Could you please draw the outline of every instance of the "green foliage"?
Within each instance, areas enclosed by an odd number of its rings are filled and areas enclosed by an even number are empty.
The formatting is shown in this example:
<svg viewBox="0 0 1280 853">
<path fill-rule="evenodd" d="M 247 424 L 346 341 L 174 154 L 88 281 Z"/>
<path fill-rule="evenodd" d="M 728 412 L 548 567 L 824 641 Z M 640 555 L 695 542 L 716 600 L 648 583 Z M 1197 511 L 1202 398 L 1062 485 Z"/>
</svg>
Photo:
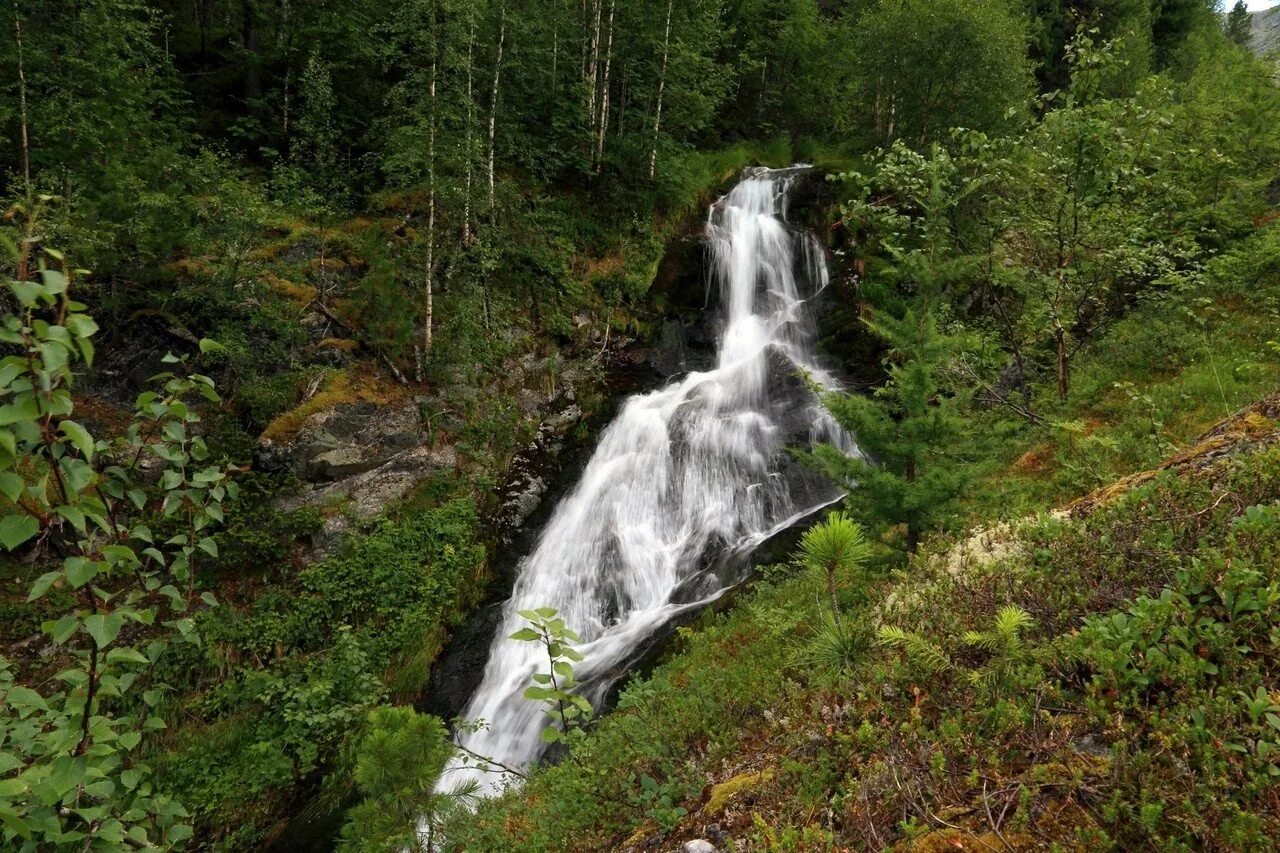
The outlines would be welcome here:
<svg viewBox="0 0 1280 853">
<path fill-rule="evenodd" d="M 896 626 L 883 626 L 879 632 L 879 641 L 883 646 L 902 650 L 910 661 L 926 676 L 934 676 L 951 670 L 953 666 L 950 656 L 935 643 L 920 634 L 906 630 Z"/>
<path fill-rule="evenodd" d="M 443 723 L 434 717 L 418 714 L 410 708 L 380 707 L 370 712 L 356 745 L 351 777 L 362 799 L 360 803 L 348 811 L 339 848 L 345 851 L 382 851 L 390 849 L 432 851 L 441 823 L 473 801 L 479 783 L 464 783 L 438 794 L 436 788 L 454 748 Z"/>
<path fill-rule="evenodd" d="M 518 612 L 529 624 L 511 635 L 512 640 L 537 643 L 545 648 L 548 660 L 548 671 L 535 673 L 532 677 L 535 683 L 524 690 L 524 698 L 541 703 L 554 722 L 541 733 L 542 740 L 551 743 L 563 743 L 590 721 L 593 710 L 588 700 L 572 690 L 575 685 L 574 664 L 582 661 L 584 657 L 569 644 L 580 642 L 580 637 L 567 627 L 554 608 L 541 608 Z"/>
<path fill-rule="evenodd" d="M 474 595 L 485 552 L 476 542 L 478 520 L 473 502 L 457 500 L 435 509 L 416 511 L 398 523 L 384 521 L 350 543 L 346 552 L 306 568 L 292 585 L 275 586 L 260 594 L 247 614 L 225 608 L 205 614 L 199 624 L 208 652 L 196 660 L 172 659 L 168 664 L 191 680 L 202 696 L 188 708 L 208 735 L 174 749 L 157 768 L 163 779 L 189 803 L 198 821 L 232 848 L 258 844 L 295 785 L 334 762 L 367 712 L 390 696 L 408 699 L 418 695 L 447 633 Z"/>
<path fill-rule="evenodd" d="M 942 521 L 968 482 L 959 461 L 967 425 L 960 412 L 962 401 L 942 387 L 942 378 L 955 349 L 954 339 L 941 333 L 927 303 L 922 308 L 908 308 L 901 318 L 880 314 L 866 324 L 889 344 L 888 382 L 868 397 L 838 394 L 824 395 L 823 402 L 839 423 L 857 438 L 863 456 L 846 456 L 831 446 L 816 451 L 817 464 L 851 489 L 848 502 L 860 516 L 888 525 L 904 524 L 906 548 L 914 552 L 923 533 Z"/>
<path fill-rule="evenodd" d="M 0 691 L 6 714 L 0 720 L 0 739 L 5 747 L 0 811 L 6 843 L 17 849 L 117 849 L 123 845 L 175 847 L 193 835 L 184 807 L 157 788 L 139 752 L 143 739 L 165 726 L 151 711 L 167 688 L 153 676 L 170 634 L 198 643 L 189 610 L 201 600 L 214 603 L 207 591 L 197 599 L 195 581 L 198 557 L 218 557 L 212 528 L 223 519 L 222 502 L 237 492 L 226 468 L 213 462 L 203 438 L 195 432 L 201 419 L 189 401 L 195 394 L 216 403 L 212 380 L 199 374 L 163 373 L 154 378 L 162 390 L 140 394 L 128 432 L 114 441 L 97 441 L 74 419 L 74 366 L 92 363 L 97 324 L 70 295 L 73 275 L 59 254 L 29 235 L 13 258 L 16 272 L 5 284 L 12 309 L 0 316 L 0 341 L 21 353 L 0 358 L 0 487 L 9 505 L 0 522 L 0 545 L 11 551 L 23 546 L 47 551 L 56 567 L 34 582 L 28 600 L 39 600 L 55 588 L 72 592 L 71 607 L 43 625 L 62 671 L 35 690 L 16 678 L 9 659 L 0 659 Z M 176 532 L 161 543 L 151 531 L 162 524 Z M 200 349 L 210 353 L 220 346 L 206 339 Z M 27 226 L 34 230 L 39 210 L 32 210 Z"/>
<path fill-rule="evenodd" d="M 1237 0 L 1226 17 L 1224 24 L 1224 31 L 1228 39 L 1233 43 L 1246 49 L 1250 47 L 1252 35 L 1252 17 L 1244 0 Z"/>
<path fill-rule="evenodd" d="M 1031 87 L 1030 65 L 1026 57 L 1027 35 L 1023 19 L 1004 0 L 907 0 L 903 2 L 883 1 L 865 5 L 865 11 L 854 13 L 849 47 L 853 78 L 847 131 L 862 129 L 874 144 L 887 145 L 899 139 L 919 148 L 945 137 L 953 126 L 989 131 L 1000 129 L 1022 109 Z"/>
<path fill-rule="evenodd" d="M 797 561 L 811 570 L 826 574 L 832 614 L 838 618 L 840 609 L 837 597 L 837 579 L 845 579 L 861 571 L 872 555 L 872 547 L 860 526 L 855 523 L 843 511 L 828 514 L 824 521 L 810 528 L 801 540 Z"/>
</svg>

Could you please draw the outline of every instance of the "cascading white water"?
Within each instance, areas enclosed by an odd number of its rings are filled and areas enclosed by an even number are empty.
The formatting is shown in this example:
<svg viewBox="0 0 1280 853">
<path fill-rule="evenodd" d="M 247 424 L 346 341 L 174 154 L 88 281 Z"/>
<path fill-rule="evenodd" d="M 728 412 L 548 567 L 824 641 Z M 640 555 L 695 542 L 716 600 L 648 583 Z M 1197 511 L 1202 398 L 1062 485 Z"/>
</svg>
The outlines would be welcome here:
<svg viewBox="0 0 1280 853">
<path fill-rule="evenodd" d="M 715 600 L 735 580 L 706 570 L 711 557 L 747 552 L 781 530 L 840 497 L 833 487 L 805 475 L 785 475 L 788 440 L 831 441 L 852 452 L 853 446 L 796 376 L 803 370 L 819 383 L 832 384 L 813 357 L 814 320 L 805 302 L 828 284 L 825 259 L 814 235 L 786 224 L 786 204 L 794 170 L 753 170 L 710 211 L 709 236 L 723 314 L 715 369 L 693 373 L 664 389 L 630 399 L 606 432 L 575 489 L 559 504 L 533 552 L 523 563 L 490 653 L 483 680 L 463 717 L 487 722 L 487 728 L 461 735 L 459 742 L 473 752 L 518 768 L 537 760 L 544 746 L 539 734 L 549 722 L 540 705 L 521 696 L 534 673 L 546 667 L 546 653 L 539 645 L 507 639 L 523 625 L 517 610 L 552 606 L 582 639 L 577 677 L 596 702 L 648 637 L 679 613 Z M 474 775 L 488 794 L 499 788 L 498 776 L 457 765 L 442 777 L 442 787 L 452 787 L 464 775 Z"/>
</svg>

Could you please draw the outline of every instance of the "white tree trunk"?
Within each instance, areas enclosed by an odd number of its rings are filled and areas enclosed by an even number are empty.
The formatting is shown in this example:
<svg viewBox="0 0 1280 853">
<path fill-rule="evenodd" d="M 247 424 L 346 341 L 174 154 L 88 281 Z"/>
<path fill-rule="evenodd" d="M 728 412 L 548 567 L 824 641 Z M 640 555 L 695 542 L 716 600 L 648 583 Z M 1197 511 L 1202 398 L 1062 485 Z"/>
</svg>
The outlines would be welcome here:
<svg viewBox="0 0 1280 853">
<path fill-rule="evenodd" d="M 587 76 L 588 86 L 586 102 L 587 112 L 591 122 L 591 130 L 593 141 L 598 113 L 597 108 L 598 80 L 600 52 L 600 42 L 603 4 L 603 0 L 595 0 L 594 7 L 594 23 L 591 29 Z"/>
<path fill-rule="evenodd" d="M 673 0 L 668 0 L 660 77 L 656 100 L 653 130 L 653 135 L 650 159 L 649 180 L 654 180 L 656 176 L 656 167 L 658 140 L 661 127 L 662 107 L 668 66 Z"/>
<path fill-rule="evenodd" d="M 505 43 L 505 2 L 501 2 L 499 9 L 499 24 L 498 39 L 491 96 L 488 135 L 488 192 L 489 217 L 492 224 L 496 217 L 495 159 L 496 155 L 496 120 L 500 91 L 500 83 Z"/>
<path fill-rule="evenodd" d="M 610 7 L 607 28 L 605 59 L 602 86 L 602 91 L 595 157 L 597 173 L 602 169 L 604 149 L 609 117 L 610 95 L 610 80 L 616 0 L 610 0 Z"/>
<path fill-rule="evenodd" d="M 472 202 L 474 155 L 474 115 L 475 111 L 473 85 L 474 71 L 474 61 L 475 21 L 473 16 L 469 15 L 469 25 L 466 68 L 466 113 L 464 137 L 464 162 L 465 166 L 464 205 L 462 231 L 462 243 L 469 246 L 473 239 L 471 212 Z"/>
<path fill-rule="evenodd" d="M 16 47 L 17 69 L 19 84 L 20 118 L 23 172 L 26 195 L 31 196 L 32 184 L 30 162 L 29 124 L 27 106 L 25 68 L 24 64 L 22 35 L 19 15 L 15 4 L 13 15 L 13 19 Z"/>
<path fill-rule="evenodd" d="M 436 214 L 436 162 L 437 106 L 438 38 L 436 23 L 435 6 L 433 2 L 432 7 L 432 49 L 429 88 L 428 169 L 428 220 L 425 279 L 425 306 L 426 312 L 423 345 L 426 357 L 430 359 L 433 343 L 433 304 Z M 421 369 L 419 365 L 417 380 L 422 381 Z"/>
</svg>

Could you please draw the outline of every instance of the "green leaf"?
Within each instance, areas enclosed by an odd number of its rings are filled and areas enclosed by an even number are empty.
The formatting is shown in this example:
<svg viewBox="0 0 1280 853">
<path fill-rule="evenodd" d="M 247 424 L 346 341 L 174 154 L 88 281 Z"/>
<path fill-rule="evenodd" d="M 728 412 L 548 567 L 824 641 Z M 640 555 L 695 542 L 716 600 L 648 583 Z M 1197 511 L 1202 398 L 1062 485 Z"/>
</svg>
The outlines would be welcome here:
<svg viewBox="0 0 1280 853">
<path fill-rule="evenodd" d="M 0 544 L 6 549 L 12 551 L 36 535 L 39 531 L 39 521 L 31 515 L 11 513 L 0 520 Z"/>
<path fill-rule="evenodd" d="M 9 830 L 19 836 L 29 841 L 32 840 L 32 831 L 13 809 L 0 806 L 0 822 Z"/>
<path fill-rule="evenodd" d="M 94 451 L 94 440 L 87 430 L 79 424 L 70 420 L 63 420 L 60 424 L 60 430 L 67 438 L 82 454 L 88 460 L 92 460 Z"/>
<path fill-rule="evenodd" d="M 24 686 L 15 685 L 8 688 L 6 698 L 6 702 L 11 706 L 20 710 L 32 708 L 47 710 L 48 706 L 44 698 L 34 690 Z"/>
<path fill-rule="evenodd" d="M 169 827 L 165 834 L 165 841 L 172 846 L 193 837 L 193 830 L 191 826 L 186 824 L 175 824 Z"/>
<path fill-rule="evenodd" d="M 25 487 L 24 479 L 11 471 L 0 472 L 0 494 L 2 494 L 9 500 L 16 503 Z"/>
<path fill-rule="evenodd" d="M 59 463 L 63 473 L 64 480 L 70 492 L 78 494 L 88 486 L 94 475 L 92 467 L 82 460 L 64 456 Z"/>
<path fill-rule="evenodd" d="M 13 403 L 0 406 L 0 426 L 6 426 L 23 421 L 32 421 L 37 419 L 40 413 L 37 401 L 34 395 L 28 392 L 18 396 Z"/>
<path fill-rule="evenodd" d="M 199 342 L 199 349 L 202 354 L 206 354 L 212 352 L 226 352 L 226 347 L 215 340 L 207 338 L 202 338 Z"/>
<path fill-rule="evenodd" d="M 218 550 L 217 545 L 214 539 L 210 537 L 204 537 L 197 543 L 197 547 L 211 556 L 216 559 L 218 556 Z"/>
<path fill-rule="evenodd" d="M 40 285 L 30 282 L 12 280 L 7 282 L 7 285 L 22 306 L 27 307 L 33 306 L 41 293 L 42 289 Z"/>
<path fill-rule="evenodd" d="M 42 597 L 57 580 L 62 576 L 62 572 L 58 571 L 52 571 L 42 575 L 33 585 L 27 599 L 28 603 L 34 601 Z"/>
<path fill-rule="evenodd" d="M 513 640 L 522 641 L 536 641 L 540 639 L 540 634 L 531 628 L 522 628 L 508 637 Z"/>
<path fill-rule="evenodd" d="M 57 507 L 56 513 L 71 523 L 79 532 L 84 533 L 86 529 L 86 520 L 84 512 L 75 506 L 67 505 Z"/>
<path fill-rule="evenodd" d="M 77 313 L 68 316 L 65 322 L 66 327 L 77 337 L 87 338 L 92 336 L 99 330 L 99 326 L 89 315 Z"/>
<path fill-rule="evenodd" d="M 56 644 L 60 645 L 66 642 L 78 629 L 80 625 L 79 619 L 74 616 L 65 616 L 54 622 L 45 623 L 44 630 L 49 633 Z"/>
<path fill-rule="evenodd" d="M 69 581 L 74 589 L 78 589 L 98 574 L 98 567 L 95 562 L 79 557 L 67 557 L 63 564 L 64 570 Z"/>
<path fill-rule="evenodd" d="M 94 614 L 86 617 L 84 621 L 85 627 L 88 632 L 93 638 L 99 648 L 104 648 L 108 646 L 115 640 L 119 633 L 124 621 L 123 615 L 119 613 L 104 614 Z"/>
</svg>

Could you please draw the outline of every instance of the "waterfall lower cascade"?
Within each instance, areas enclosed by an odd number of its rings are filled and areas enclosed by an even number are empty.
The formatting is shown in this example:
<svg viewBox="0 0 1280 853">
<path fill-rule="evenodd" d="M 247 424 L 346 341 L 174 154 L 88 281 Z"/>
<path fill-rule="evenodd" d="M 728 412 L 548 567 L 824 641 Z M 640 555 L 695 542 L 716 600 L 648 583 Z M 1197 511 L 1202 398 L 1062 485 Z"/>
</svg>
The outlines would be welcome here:
<svg viewBox="0 0 1280 853">
<path fill-rule="evenodd" d="M 597 703 L 654 634 L 681 612 L 706 605 L 743 577 L 734 562 L 783 529 L 840 498 L 840 492 L 792 460 L 787 445 L 829 442 L 857 452 L 799 377 L 803 372 L 820 384 L 835 384 L 814 359 L 815 323 L 809 300 L 829 282 L 824 254 L 814 234 L 787 223 L 788 194 L 798 169 L 752 170 L 711 209 L 708 226 L 713 278 L 722 304 L 715 369 L 693 373 L 663 389 L 630 399 L 603 435 L 578 484 L 558 505 L 531 555 L 525 560 L 491 649 L 483 680 L 463 717 L 488 726 L 458 737 L 465 748 L 514 768 L 535 762 L 545 748 L 539 734 L 551 721 L 538 703 L 522 698 L 533 674 L 546 668 L 546 652 L 540 645 L 507 639 L 524 624 L 517 610 L 552 607 L 583 640 L 577 647 L 586 658 L 575 670 L 585 696 Z M 456 765 L 442 777 L 442 788 L 450 788 L 470 773 L 489 795 L 501 789 L 501 775 Z"/>
</svg>

